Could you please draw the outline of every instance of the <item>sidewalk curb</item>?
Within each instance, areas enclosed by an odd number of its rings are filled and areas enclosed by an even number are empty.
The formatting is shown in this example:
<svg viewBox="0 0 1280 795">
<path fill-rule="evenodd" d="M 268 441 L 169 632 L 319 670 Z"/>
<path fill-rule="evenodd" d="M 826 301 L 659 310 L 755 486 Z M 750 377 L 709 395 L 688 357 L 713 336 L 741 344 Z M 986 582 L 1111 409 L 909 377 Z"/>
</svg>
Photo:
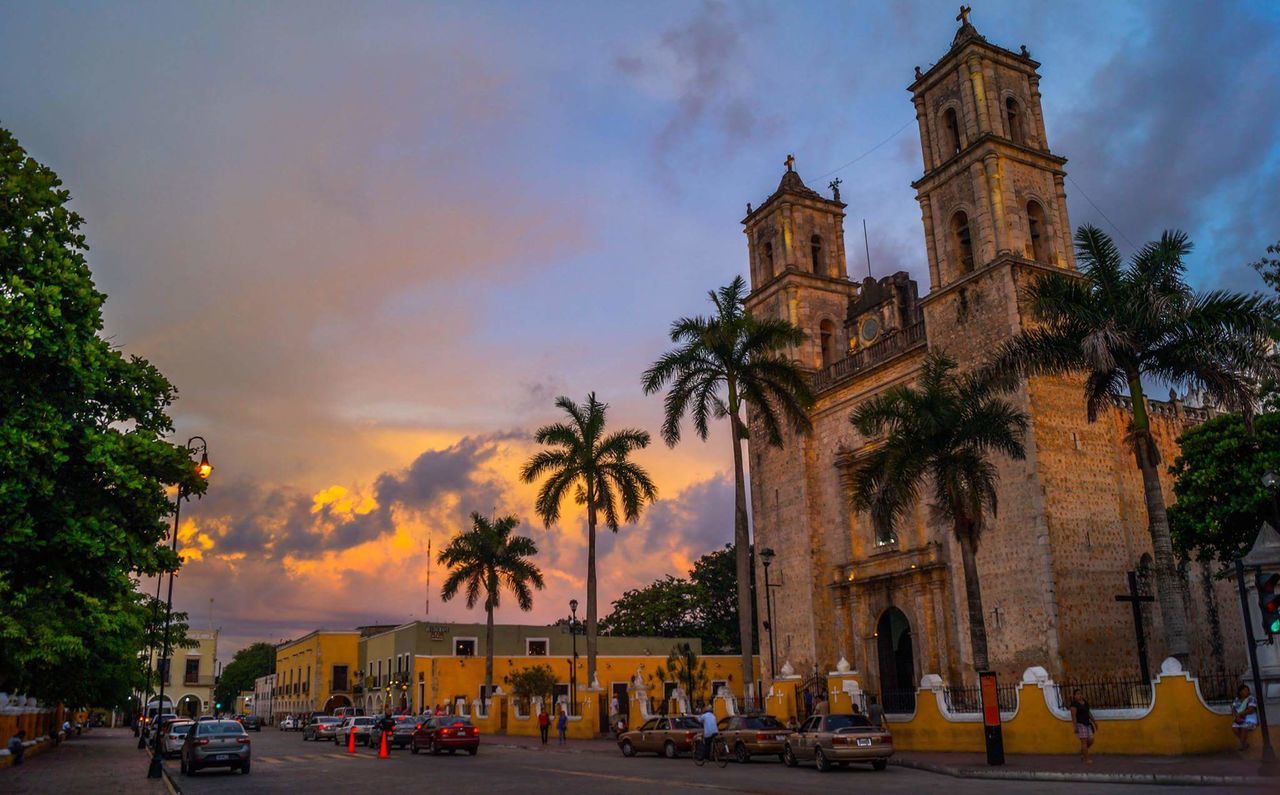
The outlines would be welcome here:
<svg viewBox="0 0 1280 795">
<path fill-rule="evenodd" d="M 489 742 L 485 745 L 510 749 L 542 752 L 584 754 L 599 754 L 608 755 L 612 753 L 611 749 L 595 748 L 576 748 L 569 746 L 561 748 L 549 743 L 545 748 L 539 746 L 514 743 Z"/>
<path fill-rule="evenodd" d="M 889 759 L 889 764 L 958 778 L 1060 782 L 1194 786 L 1255 786 L 1275 783 L 1273 779 L 1253 776 L 1232 776 L 1175 774 L 1099 773 L 994 769 L 960 768 L 913 760 L 896 756 Z"/>
<path fill-rule="evenodd" d="M 180 786 L 174 778 L 167 766 L 162 764 L 162 778 L 170 795 L 181 795 L 182 790 Z"/>
</svg>

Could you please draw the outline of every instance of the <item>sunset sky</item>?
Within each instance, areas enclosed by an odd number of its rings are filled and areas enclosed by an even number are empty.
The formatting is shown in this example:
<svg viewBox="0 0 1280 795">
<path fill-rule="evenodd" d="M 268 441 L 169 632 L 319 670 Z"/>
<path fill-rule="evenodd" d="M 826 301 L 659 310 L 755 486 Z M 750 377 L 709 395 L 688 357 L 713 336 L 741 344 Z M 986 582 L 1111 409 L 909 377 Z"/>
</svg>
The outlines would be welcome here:
<svg viewBox="0 0 1280 795">
<path fill-rule="evenodd" d="M 922 171 L 913 106 L 905 87 L 950 46 L 957 3 L 684 3 L 7 3 L 0 7 L 0 123 L 63 178 L 86 222 L 90 264 L 106 301 L 107 335 L 127 352 L 149 358 L 179 387 L 175 437 L 205 436 L 216 471 L 207 498 L 184 507 L 181 545 L 190 560 L 177 579 L 176 606 L 192 612 L 192 626 L 223 628 L 222 658 L 251 641 L 424 616 L 427 538 L 439 549 L 472 510 L 516 513 L 537 543 L 548 586 L 527 616 L 508 603 L 499 621 L 552 622 L 583 594 L 586 531 L 574 506 L 549 530 L 532 516 L 532 488 L 515 480 L 537 425 L 556 419 L 554 396 L 597 394 L 612 405 L 611 423 L 658 430 L 662 401 L 641 394 L 639 374 L 666 346 L 670 320 L 706 310 L 705 292 L 746 271 L 740 218 L 775 188 L 789 152 L 811 188 L 842 177 L 853 277 L 867 271 L 859 229 L 866 218 L 875 275 L 907 269 L 928 289 L 920 217 L 910 184 Z M 975 2 L 972 21 L 990 41 L 1015 50 L 1024 42 L 1043 65 L 1041 86 L 1051 149 L 1066 157 L 1071 222 L 1103 225 L 1127 251 L 1171 226 L 1187 230 L 1197 244 L 1190 275 L 1195 287 L 1260 288 L 1247 264 L 1280 236 L 1280 106 L 1275 93 L 1280 3 Z M 672 572 L 732 538 L 732 483 L 728 437 L 718 430 L 706 445 L 691 437 L 672 451 L 657 443 L 638 457 L 658 481 L 661 499 L 638 525 L 601 539 L 601 614 L 620 592 Z M 432 596 L 432 619 L 480 622 L 484 614 Z"/>
</svg>

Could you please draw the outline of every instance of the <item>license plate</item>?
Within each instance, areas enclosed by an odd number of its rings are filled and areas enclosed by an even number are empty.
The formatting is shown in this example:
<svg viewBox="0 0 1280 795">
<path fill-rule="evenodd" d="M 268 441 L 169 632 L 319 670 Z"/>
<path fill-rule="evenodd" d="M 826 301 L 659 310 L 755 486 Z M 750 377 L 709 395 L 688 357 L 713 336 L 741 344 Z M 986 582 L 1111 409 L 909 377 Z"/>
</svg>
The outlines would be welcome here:
<svg viewBox="0 0 1280 795">
<path fill-rule="evenodd" d="M 214 761 L 222 761 L 230 759 L 232 755 L 226 754 L 219 754 L 214 756 Z"/>
<path fill-rule="evenodd" d="M 873 741 L 869 738 L 858 738 L 856 742 L 858 747 L 870 747 Z"/>
<path fill-rule="evenodd" d="M 784 734 L 780 734 L 773 737 L 777 741 L 785 741 L 786 739 L 786 735 Z"/>
</svg>

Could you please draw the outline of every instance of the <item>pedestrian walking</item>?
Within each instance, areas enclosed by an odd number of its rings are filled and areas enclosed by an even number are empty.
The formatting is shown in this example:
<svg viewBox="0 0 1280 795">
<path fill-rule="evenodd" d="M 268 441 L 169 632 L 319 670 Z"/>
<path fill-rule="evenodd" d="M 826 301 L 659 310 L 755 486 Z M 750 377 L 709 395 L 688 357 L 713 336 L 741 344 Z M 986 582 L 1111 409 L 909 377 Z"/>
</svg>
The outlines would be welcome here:
<svg viewBox="0 0 1280 795">
<path fill-rule="evenodd" d="M 868 701 L 867 715 L 872 724 L 875 726 L 883 728 L 884 724 L 884 714 L 883 707 L 880 705 L 876 696 L 869 696 Z"/>
<path fill-rule="evenodd" d="M 1094 743 L 1097 729 L 1097 724 L 1092 715 L 1090 707 L 1079 688 L 1073 690 L 1070 707 L 1075 733 L 1081 744 L 1080 749 L 1082 762 L 1086 764 L 1093 764 L 1088 751 Z"/>
<path fill-rule="evenodd" d="M 557 725 L 559 744 L 563 745 L 567 743 L 567 730 L 568 720 L 567 711 L 562 705 L 557 721 Z"/>
<path fill-rule="evenodd" d="M 827 715 L 828 705 L 825 694 L 820 694 L 815 701 L 813 705 L 814 715 Z"/>
<path fill-rule="evenodd" d="M 538 717 L 538 724 L 540 732 L 541 744 L 545 746 L 548 742 L 550 723 L 550 717 L 546 710 L 545 705 L 542 705 Z"/>
<path fill-rule="evenodd" d="M 24 743 L 26 734 L 24 730 L 20 730 L 9 739 L 7 746 L 9 752 L 13 759 L 12 764 L 16 766 L 22 764 L 25 747 Z"/>
<path fill-rule="evenodd" d="M 1247 685 L 1241 684 L 1237 691 L 1237 696 L 1231 705 L 1233 721 L 1232 729 L 1238 740 L 1240 752 L 1250 749 L 1249 733 L 1258 726 L 1257 702 L 1250 689 Z"/>
</svg>

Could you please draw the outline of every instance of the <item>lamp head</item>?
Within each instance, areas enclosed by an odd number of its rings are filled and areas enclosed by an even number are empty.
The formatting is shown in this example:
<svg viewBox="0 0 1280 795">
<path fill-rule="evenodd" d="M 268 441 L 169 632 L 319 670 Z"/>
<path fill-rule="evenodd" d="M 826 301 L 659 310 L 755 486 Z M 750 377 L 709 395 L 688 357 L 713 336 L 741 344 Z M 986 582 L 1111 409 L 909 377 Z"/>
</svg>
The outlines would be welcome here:
<svg viewBox="0 0 1280 795">
<path fill-rule="evenodd" d="M 208 479 L 213 471 L 213 467 L 210 463 L 208 457 L 207 452 L 202 453 L 200 462 L 197 466 L 196 470 L 198 475 L 203 479 Z"/>
<path fill-rule="evenodd" d="M 571 613 L 575 614 L 578 607 L 578 600 L 574 599 L 571 599 L 570 602 Z"/>
<path fill-rule="evenodd" d="M 767 567 L 772 563 L 776 555 L 773 549 L 765 546 L 759 553 L 763 565 Z"/>
<path fill-rule="evenodd" d="M 1268 488 L 1275 488 L 1278 482 L 1280 484 L 1280 478 L 1275 471 L 1269 469 L 1262 477 L 1262 484 Z"/>
</svg>

